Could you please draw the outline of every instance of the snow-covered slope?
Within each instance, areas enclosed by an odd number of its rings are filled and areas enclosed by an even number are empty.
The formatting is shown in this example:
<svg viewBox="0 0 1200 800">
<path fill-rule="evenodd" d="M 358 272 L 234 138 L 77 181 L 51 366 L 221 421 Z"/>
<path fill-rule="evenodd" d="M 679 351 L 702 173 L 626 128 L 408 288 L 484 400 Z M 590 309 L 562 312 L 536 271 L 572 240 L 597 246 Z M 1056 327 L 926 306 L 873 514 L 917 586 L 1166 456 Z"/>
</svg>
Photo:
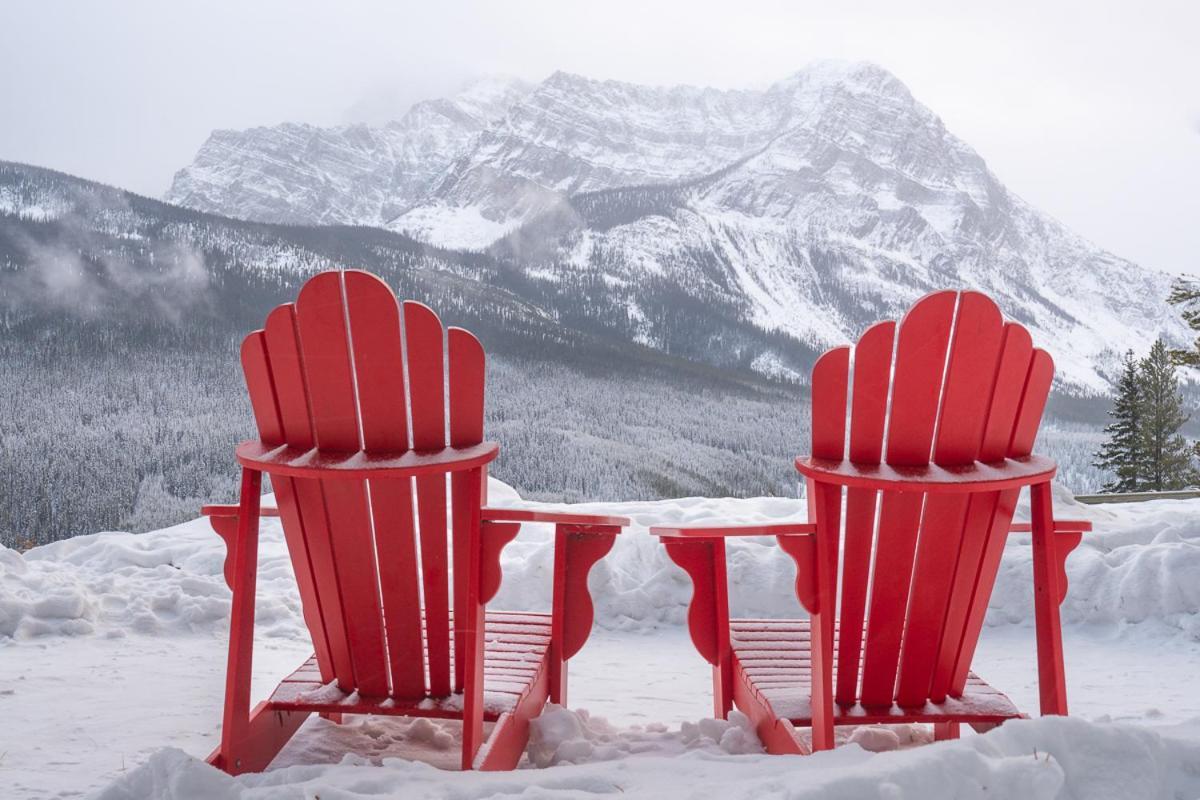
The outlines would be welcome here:
<svg viewBox="0 0 1200 800">
<path fill-rule="evenodd" d="M 1186 331 L 1165 304 L 1170 278 L 1103 251 L 1008 191 L 973 149 L 955 136 L 888 71 L 866 63 L 819 62 L 761 91 L 647 87 L 556 72 L 531 90 L 507 90 L 462 124 L 448 124 L 437 102 L 417 106 L 404 119 L 385 128 L 323 130 L 293 125 L 215 135 L 167 194 L 175 202 L 239 216 L 321 223 L 333 221 L 386 226 L 443 247 L 476 249 L 493 245 L 539 282 L 604 284 L 607 303 L 633 320 L 637 340 L 669 350 L 659 295 L 674 293 L 682 303 L 721 304 L 747 322 L 818 348 L 851 339 L 874 319 L 895 315 L 931 288 L 970 286 L 995 295 L 1008 315 L 1031 325 L 1039 342 L 1054 343 L 1061 383 L 1076 393 L 1106 392 L 1121 351 L 1143 350 L 1156 333 L 1182 343 Z M 749 356 L 767 372 L 797 371 L 798 364 L 783 353 L 763 350 Z"/>
<path fill-rule="evenodd" d="M 399 119 L 381 127 L 359 124 L 328 128 L 292 123 L 243 131 L 216 130 L 200 149 L 192 164 L 178 172 L 164 199 L 196 209 L 256 221 L 308 224 L 356 224 L 380 226 L 418 199 L 473 135 L 504 114 L 530 87 L 516 79 L 487 79 L 474 82 L 453 97 L 419 102 Z"/>
</svg>

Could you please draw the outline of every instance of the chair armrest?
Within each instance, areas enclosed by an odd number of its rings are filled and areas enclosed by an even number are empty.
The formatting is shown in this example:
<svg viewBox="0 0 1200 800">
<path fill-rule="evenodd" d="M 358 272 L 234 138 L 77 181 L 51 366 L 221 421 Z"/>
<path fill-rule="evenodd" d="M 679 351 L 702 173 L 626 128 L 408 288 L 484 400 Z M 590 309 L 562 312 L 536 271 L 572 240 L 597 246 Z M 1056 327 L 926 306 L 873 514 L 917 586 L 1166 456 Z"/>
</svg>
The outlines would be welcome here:
<svg viewBox="0 0 1200 800">
<path fill-rule="evenodd" d="M 215 518 L 237 517 L 239 513 L 239 506 L 236 504 L 206 504 L 201 507 L 201 515 L 206 517 Z M 279 517 L 279 508 L 271 506 L 264 506 L 260 508 L 260 516 L 275 517 Z"/>
<path fill-rule="evenodd" d="M 738 524 L 709 523 L 690 525 L 651 526 L 649 533 L 662 539 L 695 539 L 752 536 L 778 536 L 813 535 L 817 532 L 815 523 L 760 523 Z"/>
<path fill-rule="evenodd" d="M 917 466 L 857 464 L 848 460 L 833 460 L 799 456 L 795 461 L 796 469 L 805 477 L 821 483 L 857 488 L 880 489 L 901 492 L 966 493 L 1012 489 L 1049 481 L 1056 473 L 1057 465 L 1053 460 L 1039 456 L 1031 456 L 988 463 L 980 462 L 957 466 L 923 465 Z"/>
<path fill-rule="evenodd" d="M 627 527 L 632 523 L 628 518 L 619 516 L 594 515 L 565 512 L 542 511 L 530 509 L 504 508 L 485 507 L 482 511 L 482 520 L 486 522 L 526 522 L 576 526 L 585 528 L 596 527 Z M 619 533 L 619 531 L 605 531 L 609 533 Z"/>
<path fill-rule="evenodd" d="M 1093 525 L 1091 521 L 1075 519 L 1055 519 L 1053 522 L 1053 529 L 1055 533 L 1078 533 L 1089 532 L 1093 530 Z M 1032 524 L 1028 522 L 1015 522 L 1010 525 L 1010 532 L 1017 533 L 1028 533 L 1032 531 Z"/>
<path fill-rule="evenodd" d="M 285 445 L 271 446 L 256 439 L 240 443 L 236 450 L 237 461 L 244 467 L 274 475 L 304 478 L 336 479 L 397 478 L 461 471 L 482 467 L 496 458 L 499 447 L 496 442 L 486 442 L 466 447 L 449 447 L 427 452 L 410 450 L 392 453 L 344 452 L 326 452 L 316 448 L 304 449 Z"/>
</svg>

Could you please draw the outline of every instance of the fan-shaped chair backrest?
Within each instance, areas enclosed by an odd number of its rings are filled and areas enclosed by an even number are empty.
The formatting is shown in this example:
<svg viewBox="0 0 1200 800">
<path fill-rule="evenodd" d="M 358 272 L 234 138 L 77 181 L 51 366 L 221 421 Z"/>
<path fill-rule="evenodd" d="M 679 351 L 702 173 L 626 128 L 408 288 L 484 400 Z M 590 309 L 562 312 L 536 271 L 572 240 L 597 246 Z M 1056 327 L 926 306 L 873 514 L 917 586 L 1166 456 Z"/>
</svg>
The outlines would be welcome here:
<svg viewBox="0 0 1200 800">
<path fill-rule="evenodd" d="M 452 693 L 450 543 L 453 550 L 455 600 L 464 592 L 466 530 L 482 504 L 479 472 L 373 480 L 272 477 L 272 482 L 323 681 L 336 680 L 342 690 L 409 700 Z M 305 283 L 296 302 L 279 306 L 268 316 L 264 329 L 250 334 L 242 345 L 242 362 L 261 442 L 319 450 L 322 455 L 342 453 L 397 454 L 407 450 L 430 451 L 481 443 L 483 431 L 484 355 L 478 340 L 465 330 L 444 327 L 433 311 L 417 302 L 399 303 L 388 285 L 367 272 L 323 272 Z M 463 658 L 452 687 L 461 690 Z M 452 497 L 447 521 L 447 484 Z"/>
<path fill-rule="evenodd" d="M 923 297 L 900 322 L 881 322 L 868 329 L 854 347 L 839 347 L 824 354 L 813 369 L 813 457 L 851 461 L 861 465 L 954 466 L 1030 455 L 1053 377 L 1053 361 L 1045 351 L 1033 348 L 1028 332 L 1019 324 L 1003 321 L 996 303 L 976 291 L 943 291 Z M 918 706 L 962 693 L 1017 498 L 1017 490 L 968 494 L 933 494 L 852 488 L 847 490 L 838 614 L 836 701 L 841 704 Z"/>
</svg>

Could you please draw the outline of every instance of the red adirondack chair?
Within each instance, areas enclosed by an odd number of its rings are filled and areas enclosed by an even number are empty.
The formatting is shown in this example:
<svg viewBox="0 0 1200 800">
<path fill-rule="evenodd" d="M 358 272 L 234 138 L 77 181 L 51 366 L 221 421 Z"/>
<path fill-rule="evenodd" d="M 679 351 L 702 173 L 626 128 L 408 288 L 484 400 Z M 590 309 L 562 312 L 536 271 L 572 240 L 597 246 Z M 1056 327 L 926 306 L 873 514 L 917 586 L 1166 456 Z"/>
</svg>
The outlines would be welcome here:
<svg viewBox="0 0 1200 800">
<path fill-rule="evenodd" d="M 367 272 L 323 272 L 305 283 L 295 304 L 280 305 L 243 343 L 241 359 L 260 438 L 237 446 L 242 472 L 240 505 L 203 508 L 229 548 L 224 573 L 234 594 L 222 738 L 208 762 L 232 774 L 263 770 L 313 711 L 339 723 L 343 713 L 462 719 L 462 768 L 501 769 L 515 767 L 527 742 L 530 721 L 549 700 L 565 703 L 565 662 L 580 649 L 590 632 L 593 611 L 586 576 L 629 520 L 613 517 L 485 508 L 486 466 L 498 453 L 498 444 L 483 441 L 484 354 L 478 339 L 459 327 L 446 330 L 432 310 L 416 301 L 400 304 L 385 283 Z M 250 692 L 259 514 L 280 516 L 315 653 L 251 711 Z M 500 549 L 516 535 L 521 522 L 553 523 L 556 527 L 552 614 L 484 612 L 500 586 Z M 279 508 L 260 510 L 261 474 L 270 474 Z M 484 744 L 484 721 L 495 723 Z"/>
<path fill-rule="evenodd" d="M 942 291 L 920 299 L 898 326 L 889 320 L 869 328 L 853 349 L 839 346 L 820 357 L 812 372 L 812 455 L 795 461 L 806 482 L 810 523 L 655 527 L 671 559 L 688 572 L 695 587 L 688 617 L 691 638 L 713 668 L 716 715 L 725 717 L 734 704 L 750 717 L 769 752 L 802 753 L 810 750 L 794 726 L 812 726 L 811 750 L 832 748 L 835 725 L 912 722 L 933 723 L 937 739 L 957 737 L 962 722 L 982 731 L 1022 714 L 1011 701 L 969 670 L 1009 531 L 1032 531 L 1039 684 L 1042 714 L 1067 713 L 1059 608 L 1066 591 L 1065 559 L 1091 523 L 1053 519 L 1051 486 L 1056 464 L 1031 452 L 1052 380 L 1053 362 L 1018 323 L 1004 322 L 995 303 L 979 292 Z M 773 535 L 797 565 L 796 593 L 808 620 L 729 620 L 724 537 Z M 1027 485 L 1032 493 L 1032 525 L 1012 523 L 1019 490 Z"/>
</svg>

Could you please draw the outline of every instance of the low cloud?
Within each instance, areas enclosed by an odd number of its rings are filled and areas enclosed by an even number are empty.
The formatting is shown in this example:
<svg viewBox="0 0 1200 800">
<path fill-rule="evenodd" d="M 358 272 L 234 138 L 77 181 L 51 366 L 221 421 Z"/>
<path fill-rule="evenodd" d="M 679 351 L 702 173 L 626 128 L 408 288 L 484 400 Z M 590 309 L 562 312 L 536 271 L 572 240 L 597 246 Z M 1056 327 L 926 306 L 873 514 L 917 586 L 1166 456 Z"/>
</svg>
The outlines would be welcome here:
<svg viewBox="0 0 1200 800">
<path fill-rule="evenodd" d="M 5 304 L 17 310 L 64 312 L 82 319 L 99 319 L 115 313 L 140 319 L 178 323 L 186 312 L 207 299 L 210 279 L 202 250 L 186 240 L 171 236 L 171 226 L 147 225 L 145 217 L 132 208 L 126 198 L 98 197 L 95 192 L 79 191 L 57 205 L 62 212 L 45 221 L 0 219 L 0 245 L 7 239 L 17 267 L 0 274 L 0 292 Z"/>
</svg>

